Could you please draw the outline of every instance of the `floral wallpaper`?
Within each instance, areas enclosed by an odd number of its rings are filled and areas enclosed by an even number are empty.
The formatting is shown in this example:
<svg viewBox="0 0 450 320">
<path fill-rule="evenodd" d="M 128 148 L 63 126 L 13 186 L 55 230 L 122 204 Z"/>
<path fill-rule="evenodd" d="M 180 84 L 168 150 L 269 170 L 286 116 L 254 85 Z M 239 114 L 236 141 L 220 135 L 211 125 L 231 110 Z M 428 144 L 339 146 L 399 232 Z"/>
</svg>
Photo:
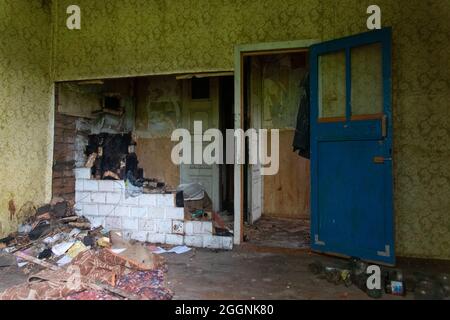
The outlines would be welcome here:
<svg viewBox="0 0 450 320">
<path fill-rule="evenodd" d="M 366 31 L 366 8 L 373 2 L 368 0 L 139 0 L 76 0 L 82 11 L 81 30 L 69 30 L 65 27 L 66 7 L 74 2 L 70 0 L 54 0 L 53 80 L 71 80 L 91 78 L 117 77 L 195 71 L 233 70 L 233 47 L 238 44 L 309 39 L 327 40 Z M 397 254 L 407 256 L 450 259 L 450 131 L 448 102 L 450 98 L 450 2 L 446 0 L 376 0 L 382 11 L 382 24 L 393 28 L 393 78 L 395 202 Z M 11 178 L 1 182 L 0 208 L 4 209 L 12 191 L 17 198 L 20 190 L 26 190 L 30 199 L 42 198 L 45 193 L 41 187 L 48 181 L 47 143 L 51 104 L 50 86 L 46 74 L 50 60 L 47 38 L 51 30 L 31 28 L 32 24 L 48 24 L 48 8 L 39 6 L 49 1 L 35 0 L 0 0 L 0 68 L 7 69 L 6 86 L 2 85 L 0 90 L 9 92 L 1 95 L 1 147 L 8 150 L 1 158 L 10 165 L 0 168 L 1 175 Z M 31 132 L 38 132 L 26 147 L 12 143 L 29 139 Z M 23 156 L 35 159 L 28 167 L 18 161 Z M 32 22 L 25 19 L 33 12 L 37 15 Z M 28 38 L 16 37 L 22 33 Z M 32 129 L 23 129 L 27 123 Z M 6 109 L 5 105 L 16 107 Z"/>
<path fill-rule="evenodd" d="M 51 103 L 52 89 L 50 74 L 51 50 L 51 6 L 49 1 L 33 0 L 0 0 L 0 160 L 0 238 L 17 229 L 17 225 L 31 212 L 32 207 L 49 201 L 51 193 L 51 179 L 52 149 L 53 120 Z"/>
</svg>

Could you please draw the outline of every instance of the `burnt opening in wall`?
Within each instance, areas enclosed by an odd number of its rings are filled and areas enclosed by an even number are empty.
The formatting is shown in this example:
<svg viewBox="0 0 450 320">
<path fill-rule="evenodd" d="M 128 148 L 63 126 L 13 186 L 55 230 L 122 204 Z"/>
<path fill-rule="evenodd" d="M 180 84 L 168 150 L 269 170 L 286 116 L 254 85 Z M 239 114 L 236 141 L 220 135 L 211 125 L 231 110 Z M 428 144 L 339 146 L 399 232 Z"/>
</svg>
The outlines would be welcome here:
<svg viewBox="0 0 450 320">
<path fill-rule="evenodd" d="M 131 133 L 123 134 L 119 134 L 99 133 L 101 134 L 89 135 L 88 140 L 88 144 L 86 148 L 86 155 L 88 160 L 87 166 L 91 167 L 91 174 L 97 179 L 107 179 L 124 180 L 128 177 L 131 180 L 143 179 L 143 170 L 138 168 L 138 162 L 136 154 L 134 152 L 134 147 L 135 143 L 132 139 Z"/>
</svg>

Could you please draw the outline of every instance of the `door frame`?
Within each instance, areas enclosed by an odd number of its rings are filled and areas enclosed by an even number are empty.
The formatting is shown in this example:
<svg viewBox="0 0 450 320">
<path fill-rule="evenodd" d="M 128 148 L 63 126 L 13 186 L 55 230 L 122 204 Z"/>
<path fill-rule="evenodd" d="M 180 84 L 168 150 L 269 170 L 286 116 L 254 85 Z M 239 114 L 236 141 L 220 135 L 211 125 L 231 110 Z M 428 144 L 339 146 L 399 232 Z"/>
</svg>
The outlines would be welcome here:
<svg viewBox="0 0 450 320">
<path fill-rule="evenodd" d="M 234 52 L 234 70 L 235 104 L 234 108 L 235 118 L 235 129 L 244 129 L 243 117 L 244 111 L 244 81 L 243 77 L 244 73 L 244 57 L 250 56 L 302 52 L 309 52 L 309 47 L 314 44 L 321 42 L 321 40 L 315 39 L 309 39 L 305 40 L 299 40 L 279 42 L 272 42 L 249 44 L 236 45 Z M 244 230 L 243 226 L 244 222 L 244 192 L 246 187 L 244 184 L 244 165 L 235 163 L 234 168 L 234 244 L 238 245 L 243 242 Z M 235 155 L 238 155 L 237 147 L 235 147 Z"/>
</svg>

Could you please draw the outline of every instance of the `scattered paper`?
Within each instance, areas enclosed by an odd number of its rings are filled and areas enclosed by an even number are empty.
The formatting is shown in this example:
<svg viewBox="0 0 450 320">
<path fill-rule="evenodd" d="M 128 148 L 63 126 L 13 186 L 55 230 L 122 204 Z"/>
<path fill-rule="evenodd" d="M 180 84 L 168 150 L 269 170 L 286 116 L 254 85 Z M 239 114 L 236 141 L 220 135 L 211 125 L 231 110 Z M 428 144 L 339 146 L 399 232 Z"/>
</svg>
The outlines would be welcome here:
<svg viewBox="0 0 450 320">
<path fill-rule="evenodd" d="M 156 254 L 158 254 L 167 253 L 168 251 L 160 247 L 155 247 L 157 248 L 152 251 L 152 252 Z"/>
<path fill-rule="evenodd" d="M 178 247 L 174 247 L 167 252 L 171 253 L 172 252 L 178 254 L 182 254 L 190 251 L 192 249 L 186 246 L 176 246 Z"/>
<path fill-rule="evenodd" d="M 52 247 L 52 251 L 56 256 L 60 256 L 64 254 L 74 245 L 75 241 L 70 241 L 72 242 L 63 242 Z"/>
<path fill-rule="evenodd" d="M 126 250 L 128 249 L 124 248 L 114 248 L 116 249 L 111 249 L 112 252 L 116 254 L 119 254 L 125 251 Z"/>
<path fill-rule="evenodd" d="M 187 252 L 191 250 L 192 249 L 186 246 L 177 246 L 170 249 L 171 250 L 166 250 L 160 247 L 157 247 L 156 250 L 155 250 L 152 252 L 156 254 L 171 253 L 182 254 Z"/>
<path fill-rule="evenodd" d="M 97 240 L 97 245 L 101 247 L 110 247 L 111 245 L 110 239 L 107 237 L 103 237 Z"/>
<path fill-rule="evenodd" d="M 19 262 L 18 265 L 19 268 L 21 268 L 28 264 L 28 262 Z"/>
<path fill-rule="evenodd" d="M 67 252 L 67 256 L 74 258 L 79 254 L 89 249 L 85 246 L 82 242 L 78 241 L 71 247 L 70 248 Z"/>
<path fill-rule="evenodd" d="M 73 228 L 69 234 L 69 237 L 76 237 L 81 231 L 80 229 L 76 228 L 74 228 L 74 230 Z"/>
<path fill-rule="evenodd" d="M 18 228 L 18 232 L 22 234 L 27 234 L 32 230 L 32 226 L 28 224 L 20 224 Z"/>
<path fill-rule="evenodd" d="M 71 262 L 72 260 L 72 258 L 70 256 L 66 255 L 64 255 L 61 259 L 57 261 L 58 266 L 63 266 Z"/>
<path fill-rule="evenodd" d="M 56 242 L 61 239 L 62 239 L 63 235 L 63 233 L 59 233 L 53 236 L 50 236 L 44 239 L 43 242 L 46 244 L 52 244 Z"/>
</svg>

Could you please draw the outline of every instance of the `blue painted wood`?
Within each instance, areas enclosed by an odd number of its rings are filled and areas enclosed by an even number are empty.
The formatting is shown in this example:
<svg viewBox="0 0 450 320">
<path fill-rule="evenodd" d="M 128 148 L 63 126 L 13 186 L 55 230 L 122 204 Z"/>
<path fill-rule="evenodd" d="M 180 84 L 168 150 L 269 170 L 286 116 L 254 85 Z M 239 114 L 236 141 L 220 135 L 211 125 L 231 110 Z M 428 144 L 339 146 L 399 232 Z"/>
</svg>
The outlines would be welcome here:
<svg viewBox="0 0 450 320">
<path fill-rule="evenodd" d="M 310 52 L 311 74 L 311 240 L 312 249 L 319 252 L 334 253 L 392 265 L 395 264 L 394 224 L 393 207 L 392 148 L 391 71 L 391 27 L 322 43 L 312 46 Z M 386 136 L 383 137 L 382 120 L 378 119 L 358 121 L 351 121 L 351 48 L 366 45 L 381 42 L 382 48 L 383 90 L 383 112 L 387 119 Z M 339 122 L 318 122 L 318 86 L 319 74 L 318 61 L 320 55 L 345 50 L 346 54 L 346 120 Z M 373 161 L 374 157 L 385 157 L 385 162 L 380 164 Z"/>
</svg>

